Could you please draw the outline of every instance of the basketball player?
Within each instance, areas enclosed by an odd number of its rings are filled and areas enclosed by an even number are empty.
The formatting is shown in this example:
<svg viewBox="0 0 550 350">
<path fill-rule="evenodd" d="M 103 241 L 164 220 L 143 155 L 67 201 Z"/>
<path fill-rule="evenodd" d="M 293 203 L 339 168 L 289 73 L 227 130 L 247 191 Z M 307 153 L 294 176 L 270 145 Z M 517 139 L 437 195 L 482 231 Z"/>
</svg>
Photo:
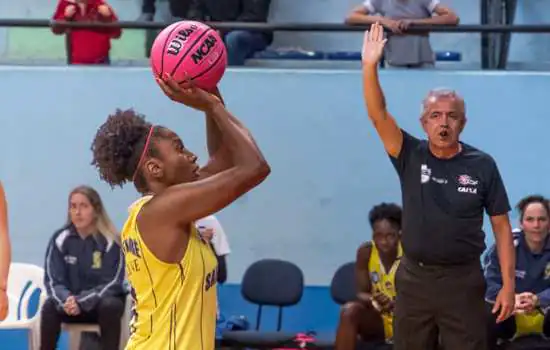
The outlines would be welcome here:
<svg viewBox="0 0 550 350">
<path fill-rule="evenodd" d="M 7 202 L 3 186 L 0 182 L 0 321 L 1 321 L 7 318 L 9 304 L 7 294 L 7 289 L 8 277 L 11 260 L 11 246 L 9 236 L 7 209 Z"/>
<path fill-rule="evenodd" d="M 430 92 L 424 101 L 420 121 L 428 140 L 421 140 L 400 129 L 392 115 L 387 110 L 384 96 L 378 79 L 377 66 L 382 55 L 385 42 L 383 28 L 376 22 L 365 35 L 362 53 L 364 96 L 369 116 L 380 137 L 400 180 L 403 204 L 403 218 L 402 241 L 404 254 L 395 277 L 397 290 L 394 325 L 394 350 L 420 349 L 425 350 L 435 349 L 439 338 L 445 350 L 485 350 L 487 346 L 487 329 L 479 324 L 485 317 L 485 284 L 480 258 L 485 248 L 485 235 L 482 229 L 485 210 L 489 216 L 497 247 L 502 277 L 502 286 L 497 293 L 492 312 L 497 313 L 497 323 L 505 320 L 513 313 L 515 281 L 515 254 L 509 217 L 510 207 L 507 194 L 496 163 L 491 156 L 459 140 L 466 123 L 464 100 L 453 90 L 435 90 Z"/>
<path fill-rule="evenodd" d="M 134 302 L 130 339 L 126 349 L 133 350 L 167 349 L 184 350 L 199 349 L 214 350 L 217 298 L 216 294 L 217 264 L 215 255 L 208 242 L 201 238 L 193 222 L 220 210 L 259 184 L 268 176 L 270 169 L 249 131 L 227 111 L 219 98 L 200 89 L 187 82 L 181 87 L 169 76 L 158 81 L 166 95 L 174 101 L 204 112 L 206 116 L 208 149 L 210 158 L 205 167 L 199 169 L 196 156 L 185 148 L 180 138 L 168 128 L 148 123 L 143 117 L 130 110 L 115 112 L 99 129 L 92 144 L 93 163 L 99 170 L 101 178 L 113 187 L 131 181 L 143 196 L 130 207 L 129 215 L 121 235 L 128 277 Z"/>
<path fill-rule="evenodd" d="M 355 350 L 358 337 L 365 341 L 391 341 L 393 334 L 393 311 L 395 295 L 394 277 L 402 254 L 400 241 L 401 221 L 401 208 L 395 204 L 383 203 L 372 208 L 369 214 L 369 219 L 373 232 L 372 237 L 374 241 L 365 243 L 357 250 L 356 271 L 356 277 L 358 289 L 357 301 L 347 303 L 342 309 L 336 339 L 336 350 Z"/>
</svg>

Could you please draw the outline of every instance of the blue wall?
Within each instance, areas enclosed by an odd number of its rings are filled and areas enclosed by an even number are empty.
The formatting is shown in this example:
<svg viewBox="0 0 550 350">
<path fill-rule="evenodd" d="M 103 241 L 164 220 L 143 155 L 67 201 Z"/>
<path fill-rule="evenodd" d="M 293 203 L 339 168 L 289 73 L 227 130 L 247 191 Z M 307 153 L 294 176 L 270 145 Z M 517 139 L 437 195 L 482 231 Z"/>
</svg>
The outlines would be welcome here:
<svg viewBox="0 0 550 350">
<path fill-rule="evenodd" d="M 322 22 L 335 23 L 342 22 L 347 12 L 363 0 L 273 0 L 270 21 L 277 22 Z M 276 33 L 275 47 L 301 47 L 309 49 L 359 50 L 361 45 L 361 34 L 345 33 L 306 33 L 308 32 Z M 25 50 L 39 56 L 30 58 L 36 59 L 43 55 L 50 57 L 47 53 L 49 46 L 62 51 L 62 40 L 58 39 L 57 45 L 49 42 L 50 33 L 37 34 L 38 42 L 31 37 L 24 39 L 8 35 L 9 29 L 0 28 L 0 57 L 13 55 L 20 58 Z M 534 34 L 514 34 L 511 46 L 510 60 L 530 62 L 550 61 L 550 39 L 548 35 Z M 479 64 L 480 58 L 480 42 L 478 34 L 462 33 L 453 34 L 436 34 L 432 36 L 432 42 L 436 50 L 461 50 L 465 62 Z M 42 0 L 19 0 L 15 2 L 0 2 L 0 12 L 2 17 L 13 18 L 49 18 L 52 14 L 55 1 L 46 2 Z M 531 0 L 529 1 L 518 1 L 518 9 L 516 17 L 516 24 L 550 24 L 550 4 L 544 0 Z M 441 0 L 445 4 L 451 6 L 459 15 L 463 24 L 476 24 L 480 22 L 480 0 Z M 109 0 L 122 20 L 134 20 L 139 15 L 141 0 Z M 162 10 L 166 8 L 165 1 L 160 2 L 159 21 L 162 17 Z M 41 53 L 37 46 L 44 46 L 45 52 Z M 15 40 L 16 38 L 23 42 L 10 43 L 10 39 Z M 119 42 L 114 45 L 124 45 Z M 134 44 L 143 47 L 140 43 Z"/>
<path fill-rule="evenodd" d="M 230 282 L 238 282 L 246 266 L 260 258 L 271 257 L 289 259 L 303 268 L 307 285 L 326 285 L 338 266 L 354 258 L 356 246 L 371 236 L 366 214 L 371 206 L 381 201 L 401 201 L 397 178 L 366 115 L 361 95 L 360 73 L 355 71 L 339 71 L 229 70 L 221 84 L 229 108 L 250 127 L 272 165 L 273 173 L 264 184 L 219 214 L 229 234 L 234 253 L 230 257 Z M 127 206 L 138 196 L 132 187 L 112 190 L 99 181 L 96 171 L 89 165 L 91 160 L 90 144 L 97 128 L 115 108 L 134 107 L 154 121 L 175 129 L 190 148 L 205 157 L 204 119 L 198 113 L 173 103 L 163 96 L 147 69 L 71 68 L 0 68 L 3 111 L 0 118 L 3 131 L 0 146 L 4 151 L 0 160 L 0 177 L 5 183 L 10 205 L 10 216 L 15 260 L 42 264 L 46 244 L 52 232 L 63 224 L 66 216 L 67 194 L 72 187 L 86 182 L 99 189 L 116 223 L 120 228 L 125 218 Z M 491 153 L 497 160 L 513 202 L 529 192 L 548 192 L 547 181 L 550 165 L 541 155 L 546 154 L 549 121 L 546 100 L 550 86 L 548 74 L 511 73 L 383 72 L 381 77 L 388 96 L 389 107 L 404 128 L 417 135 L 421 135 L 418 117 L 421 99 L 431 87 L 448 86 L 458 89 L 466 99 L 469 119 L 463 139 Z"/>
<path fill-rule="evenodd" d="M 254 321 L 254 308 L 241 299 L 238 284 L 245 268 L 255 260 L 270 257 L 289 259 L 304 269 L 308 286 L 301 303 L 286 314 L 284 329 L 331 331 L 336 326 L 338 308 L 331 300 L 326 286 L 338 266 L 353 259 L 356 247 L 370 236 L 366 215 L 371 206 L 382 201 L 401 201 L 397 178 L 366 115 L 361 95 L 360 73 L 356 71 L 243 70 L 227 72 L 221 86 L 229 108 L 251 128 L 273 169 L 271 177 L 258 188 L 220 213 L 219 217 L 229 235 L 233 251 L 229 260 L 231 284 L 220 289 L 221 308 L 225 315 L 245 315 Z M 154 121 L 175 129 L 190 148 L 205 157 L 204 121 L 202 116 L 165 98 L 155 84 L 148 69 L 84 68 L 42 68 L 0 67 L 3 112 L 0 116 L 3 134 L 1 138 L 0 177 L 7 189 L 14 260 L 42 264 L 46 244 L 53 231 L 63 224 L 66 216 L 68 190 L 81 183 L 91 184 L 101 192 L 109 212 L 119 228 L 125 219 L 127 206 L 138 196 L 132 187 L 112 190 L 101 182 L 91 165 L 90 144 L 96 129 L 113 109 L 134 107 Z M 545 159 L 550 122 L 547 117 L 547 96 L 550 86 L 549 74 L 515 73 L 384 71 L 381 76 L 390 109 L 403 127 L 418 136 L 422 135 L 418 120 L 421 99 L 430 88 L 444 86 L 455 88 L 465 96 L 469 119 L 463 140 L 492 154 L 498 162 L 512 201 L 534 191 L 548 195 L 547 177 L 550 165 Z M 2 342 L 21 342 L 24 335 L 1 333 Z M 273 320 L 265 326 L 273 329 Z M 264 319 L 275 315 L 270 311 Z"/>
</svg>

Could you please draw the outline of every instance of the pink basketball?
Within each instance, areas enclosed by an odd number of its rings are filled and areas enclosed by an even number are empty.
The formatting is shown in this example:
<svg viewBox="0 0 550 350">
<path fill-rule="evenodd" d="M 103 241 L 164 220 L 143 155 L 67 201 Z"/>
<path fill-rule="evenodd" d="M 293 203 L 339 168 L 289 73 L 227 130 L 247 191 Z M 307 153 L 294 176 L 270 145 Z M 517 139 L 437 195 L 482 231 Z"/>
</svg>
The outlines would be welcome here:
<svg viewBox="0 0 550 350">
<path fill-rule="evenodd" d="M 154 74 L 160 77 L 167 72 L 178 82 L 183 82 L 187 77 L 191 78 L 198 87 L 208 90 L 215 88 L 224 74 L 227 64 L 227 56 L 225 46 L 217 31 L 201 22 L 191 21 L 179 21 L 162 30 L 156 38 L 152 46 L 150 60 Z"/>
</svg>

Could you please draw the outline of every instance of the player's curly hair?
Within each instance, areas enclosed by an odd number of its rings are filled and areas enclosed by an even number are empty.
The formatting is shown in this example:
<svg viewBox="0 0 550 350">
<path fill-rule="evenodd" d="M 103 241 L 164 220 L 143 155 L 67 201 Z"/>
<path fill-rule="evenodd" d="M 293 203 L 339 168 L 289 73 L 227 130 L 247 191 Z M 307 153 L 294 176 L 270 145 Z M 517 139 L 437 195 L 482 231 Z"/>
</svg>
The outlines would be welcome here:
<svg viewBox="0 0 550 350">
<path fill-rule="evenodd" d="M 550 206 L 549 199 L 541 195 L 530 195 L 523 198 L 517 203 L 516 208 L 520 214 L 520 220 L 523 220 L 525 211 L 528 206 L 533 203 L 540 203 L 545 208 L 547 215 L 549 215 L 550 217 Z"/>
<path fill-rule="evenodd" d="M 402 210 L 400 206 L 396 204 L 392 203 L 382 203 L 375 206 L 370 210 L 369 215 L 369 221 L 372 228 L 377 221 L 384 220 L 388 220 L 391 224 L 395 225 L 400 230 L 402 226 Z"/>
<path fill-rule="evenodd" d="M 110 115 L 105 123 L 100 126 L 96 134 L 91 147 L 93 154 L 93 159 L 91 164 L 97 168 L 101 179 L 108 183 L 113 189 L 116 185 L 122 187 L 126 182 L 131 182 L 145 145 L 152 124 L 146 121 L 144 116 L 137 113 L 132 109 L 124 110 L 117 109 L 114 113 Z M 140 172 L 133 181 L 140 192 L 145 192 L 145 180 Z M 155 156 L 155 148 L 152 141 L 146 151 L 148 156 Z M 156 132 L 151 137 L 158 136 Z"/>
</svg>

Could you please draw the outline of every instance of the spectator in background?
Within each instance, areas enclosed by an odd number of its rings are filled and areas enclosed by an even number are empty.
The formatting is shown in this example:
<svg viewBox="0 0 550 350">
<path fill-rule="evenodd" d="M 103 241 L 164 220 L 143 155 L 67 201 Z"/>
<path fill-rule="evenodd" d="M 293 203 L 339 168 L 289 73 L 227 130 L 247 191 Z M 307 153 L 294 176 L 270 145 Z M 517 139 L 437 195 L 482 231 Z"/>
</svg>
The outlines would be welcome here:
<svg viewBox="0 0 550 350">
<path fill-rule="evenodd" d="M 514 242 L 516 254 L 516 300 L 514 313 L 515 315 L 500 323 L 496 324 L 496 315 L 490 312 L 488 328 L 490 350 L 497 349 L 497 339 L 511 339 L 516 336 L 531 334 L 543 334 L 550 337 L 550 321 L 546 315 L 550 306 L 550 244 L 549 240 L 550 216 L 550 207 L 546 198 L 538 195 L 533 195 L 524 198 L 518 203 L 517 208 L 520 214 L 520 230 L 514 231 Z M 487 283 L 486 299 L 490 303 L 494 303 L 496 296 L 502 285 L 497 249 L 494 245 L 485 257 L 485 275 Z"/>
<path fill-rule="evenodd" d="M 110 64 L 110 59 L 109 55 L 111 46 L 110 39 L 118 39 L 121 35 L 121 29 L 117 27 L 111 28 L 97 29 L 79 28 L 71 29 L 61 25 L 52 25 L 52 32 L 57 35 L 65 34 L 68 36 L 69 54 L 68 60 L 70 64 Z M 103 0 L 59 0 L 53 19 L 57 21 L 101 22 L 116 22 L 118 19 L 112 7 Z"/>
<path fill-rule="evenodd" d="M 227 0 L 223 1 L 215 0 L 191 0 L 188 18 L 191 19 L 206 22 L 210 21 L 214 22 L 218 21 L 225 22 L 267 22 L 271 0 Z M 222 34 L 227 48 L 228 58 L 228 64 L 232 66 L 240 66 L 244 65 L 246 59 L 250 58 L 257 52 L 265 50 L 273 41 L 273 33 L 260 32 L 245 30 L 234 30 Z"/>
<path fill-rule="evenodd" d="M 384 59 L 388 66 L 407 68 L 432 68 L 435 63 L 435 56 L 429 41 L 429 32 L 424 33 L 406 34 L 406 30 L 412 25 L 418 24 L 429 25 L 456 25 L 460 22 L 458 16 L 448 7 L 442 4 L 437 0 L 365 0 L 363 4 L 353 9 L 346 19 L 346 24 L 359 25 L 366 25 L 378 22 L 391 32 L 384 49 Z"/>
<path fill-rule="evenodd" d="M 7 289 L 8 277 L 11 260 L 11 246 L 9 237 L 7 207 L 7 202 L 3 186 L 0 182 L 0 321 L 6 319 L 9 309 L 8 310 L 9 304 L 7 294 Z"/>
<path fill-rule="evenodd" d="M 171 21 L 180 20 L 186 17 L 189 7 L 190 0 L 168 0 L 169 4 L 170 14 L 172 18 L 170 19 Z M 156 11 L 155 4 L 156 0 L 143 0 L 141 14 L 137 21 L 153 21 Z"/>
<path fill-rule="evenodd" d="M 49 243 L 45 260 L 45 284 L 48 296 L 41 310 L 41 350 L 55 350 L 59 336 L 62 322 L 69 323 L 98 323 L 100 328 L 102 350 L 119 350 L 121 319 L 125 307 L 123 284 L 124 272 L 117 232 L 103 206 L 100 196 L 92 187 L 81 186 L 74 189 L 69 196 L 68 220 L 65 226 L 54 234 Z"/>
<path fill-rule="evenodd" d="M 357 300 L 347 303 L 342 309 L 336 337 L 336 350 L 355 350 L 359 338 L 366 342 L 376 341 L 381 342 L 391 342 L 393 335 L 393 311 L 395 303 L 395 276 L 402 254 L 402 249 L 400 241 L 402 223 L 402 209 L 396 204 L 381 203 L 370 210 L 369 219 L 372 230 L 372 241 L 367 241 L 358 248 L 355 266 L 357 289 Z"/>
<path fill-rule="evenodd" d="M 226 257 L 231 252 L 226 235 L 223 228 L 220 223 L 214 215 L 211 215 L 207 217 L 197 221 L 196 225 L 202 237 L 210 241 L 212 245 L 218 260 L 218 283 L 223 284 L 227 279 L 227 266 Z"/>
</svg>

